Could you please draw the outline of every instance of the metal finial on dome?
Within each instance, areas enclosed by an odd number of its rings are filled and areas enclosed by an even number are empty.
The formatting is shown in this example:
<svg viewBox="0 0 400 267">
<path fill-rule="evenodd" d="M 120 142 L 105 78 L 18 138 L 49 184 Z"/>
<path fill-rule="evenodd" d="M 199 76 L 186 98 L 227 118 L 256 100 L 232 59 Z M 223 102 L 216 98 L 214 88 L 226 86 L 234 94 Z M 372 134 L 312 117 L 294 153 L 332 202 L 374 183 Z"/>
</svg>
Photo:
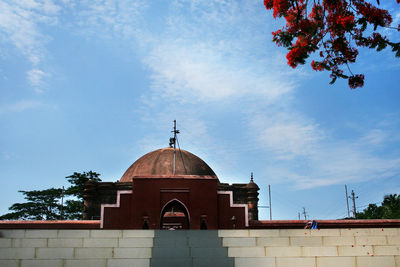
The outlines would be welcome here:
<svg viewBox="0 0 400 267">
<path fill-rule="evenodd" d="M 174 124 L 173 131 L 170 132 L 174 133 L 174 137 L 171 137 L 169 140 L 169 145 L 170 147 L 175 149 L 176 147 L 177 138 L 177 134 L 181 133 L 180 132 L 180 131 L 176 129 L 176 120 L 173 120 Z"/>
<path fill-rule="evenodd" d="M 253 172 L 251 172 L 251 177 L 250 182 L 254 182 L 253 179 Z"/>
<path fill-rule="evenodd" d="M 170 138 L 170 147 L 172 147 L 174 148 L 173 161 L 173 175 L 175 175 L 176 171 L 176 152 L 177 134 L 181 133 L 180 132 L 180 131 L 176 129 L 176 120 L 174 120 L 174 124 L 173 131 L 170 131 L 174 133 L 174 137 L 172 138 Z"/>
</svg>

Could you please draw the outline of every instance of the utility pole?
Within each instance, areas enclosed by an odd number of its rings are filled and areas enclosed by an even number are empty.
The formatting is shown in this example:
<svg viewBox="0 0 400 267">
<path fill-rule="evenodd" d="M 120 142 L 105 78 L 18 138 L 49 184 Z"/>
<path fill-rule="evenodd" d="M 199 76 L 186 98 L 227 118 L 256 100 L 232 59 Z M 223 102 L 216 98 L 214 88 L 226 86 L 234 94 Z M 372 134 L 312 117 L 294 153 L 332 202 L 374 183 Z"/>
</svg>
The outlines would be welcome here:
<svg viewBox="0 0 400 267">
<path fill-rule="evenodd" d="M 298 212 L 298 220 L 302 219 L 301 218 L 300 212 Z"/>
<path fill-rule="evenodd" d="M 355 196 L 354 190 L 352 190 L 350 199 L 352 199 L 353 205 L 353 217 L 356 218 L 356 208 L 355 199 L 359 198 L 357 197 L 359 196 Z"/>
<path fill-rule="evenodd" d="M 349 205 L 348 201 L 349 197 L 348 196 L 347 186 L 345 183 L 345 190 L 346 196 L 347 210 L 347 218 L 351 217 L 350 216 Z"/>
<path fill-rule="evenodd" d="M 307 220 L 307 213 L 305 209 L 305 207 L 303 207 L 303 211 L 302 214 L 304 215 L 304 219 Z"/>
<path fill-rule="evenodd" d="M 63 215 L 64 217 L 63 212 L 63 206 L 64 192 L 64 186 L 62 186 L 61 201 L 61 213 L 60 211 L 61 215 L 60 213 L 61 217 L 61 221 L 62 220 L 64 219 Z"/>
<path fill-rule="evenodd" d="M 269 193 L 269 204 L 270 216 L 270 220 L 272 220 L 272 213 L 271 198 L 271 187 L 272 186 L 268 185 Z"/>
</svg>

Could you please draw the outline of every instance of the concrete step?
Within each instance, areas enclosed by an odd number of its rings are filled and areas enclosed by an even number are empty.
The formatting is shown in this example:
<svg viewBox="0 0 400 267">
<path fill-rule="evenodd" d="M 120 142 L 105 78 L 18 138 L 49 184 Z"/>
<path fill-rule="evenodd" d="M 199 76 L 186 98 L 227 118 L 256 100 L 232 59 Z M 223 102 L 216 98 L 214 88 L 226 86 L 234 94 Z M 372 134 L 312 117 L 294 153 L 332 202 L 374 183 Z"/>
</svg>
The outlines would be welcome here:
<svg viewBox="0 0 400 267">
<path fill-rule="evenodd" d="M 222 246 L 222 238 L 218 237 L 218 231 L 186 230 L 178 230 L 174 231 L 162 230 L 156 230 L 154 236 L 151 262 L 150 267 L 167 267 L 171 266 L 178 267 L 234 267 L 234 259 L 228 257 L 227 248 Z"/>
<path fill-rule="evenodd" d="M 166 238 L 158 237 L 153 239 L 153 247 L 163 247 L 167 248 L 172 247 L 188 247 L 188 238 L 186 237 L 180 237 L 174 238 L 170 237 Z"/>
<path fill-rule="evenodd" d="M 234 267 L 234 258 L 184 258 L 162 259 L 156 259 L 152 258 L 150 261 L 150 266 L 153 267 Z"/>
<path fill-rule="evenodd" d="M 234 267 L 234 258 L 230 258 L 226 257 L 227 258 L 193 258 L 193 267 Z"/>
<path fill-rule="evenodd" d="M 153 247 L 188 247 L 186 246 L 193 247 L 210 247 L 215 248 L 222 247 L 222 239 L 220 238 L 202 238 L 184 237 L 172 238 L 168 237 L 170 238 L 154 238 L 153 243 Z"/>
<path fill-rule="evenodd" d="M 164 248 L 160 248 L 154 247 L 152 253 L 152 258 L 173 258 L 178 257 L 182 258 L 185 257 L 208 258 L 227 258 L 227 248 L 196 248 L 184 247 Z"/>
<path fill-rule="evenodd" d="M 153 267 L 189 267 L 193 266 L 193 262 L 192 258 L 175 258 L 167 259 L 151 258 L 150 261 L 150 266 Z"/>
<path fill-rule="evenodd" d="M 228 252 L 227 248 L 219 247 L 221 248 L 205 248 L 201 247 L 203 248 L 191 248 L 190 251 L 190 256 L 196 258 L 227 258 Z"/>
<path fill-rule="evenodd" d="M 158 259 L 181 258 L 188 258 L 191 256 L 190 253 L 190 248 L 188 247 L 169 247 L 171 248 L 165 247 L 166 248 L 160 247 L 153 247 L 152 252 L 152 258 Z"/>
<path fill-rule="evenodd" d="M 214 237 L 218 237 L 218 231 L 216 230 L 166 230 L 155 230 L 154 237 L 162 237 L 166 238 L 171 237 L 175 238 L 178 237 L 201 237 L 205 238 Z"/>
<path fill-rule="evenodd" d="M 213 248 L 217 248 L 222 247 L 222 239 L 218 237 L 213 238 L 195 237 L 196 238 L 191 237 L 188 241 L 188 245 L 191 247 L 196 247 Z"/>
</svg>

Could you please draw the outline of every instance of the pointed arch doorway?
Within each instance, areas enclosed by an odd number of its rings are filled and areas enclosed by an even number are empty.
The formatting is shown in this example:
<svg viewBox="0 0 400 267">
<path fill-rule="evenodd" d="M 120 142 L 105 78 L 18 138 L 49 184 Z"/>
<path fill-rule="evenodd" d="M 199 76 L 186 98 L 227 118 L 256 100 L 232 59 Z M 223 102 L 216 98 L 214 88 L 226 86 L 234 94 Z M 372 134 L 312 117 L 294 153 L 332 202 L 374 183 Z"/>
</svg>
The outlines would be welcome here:
<svg viewBox="0 0 400 267">
<path fill-rule="evenodd" d="M 169 230 L 173 230 L 190 229 L 190 219 L 188 211 L 184 204 L 180 201 L 176 199 L 173 199 L 166 204 L 163 208 L 161 214 L 160 229 Z"/>
</svg>

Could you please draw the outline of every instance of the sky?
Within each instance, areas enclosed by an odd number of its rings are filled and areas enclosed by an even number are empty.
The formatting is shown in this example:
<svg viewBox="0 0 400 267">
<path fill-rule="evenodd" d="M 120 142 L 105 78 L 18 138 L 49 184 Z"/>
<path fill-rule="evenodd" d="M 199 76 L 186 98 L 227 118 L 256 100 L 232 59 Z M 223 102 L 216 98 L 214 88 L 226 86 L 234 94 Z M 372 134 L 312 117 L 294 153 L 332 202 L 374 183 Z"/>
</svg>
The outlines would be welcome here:
<svg viewBox="0 0 400 267">
<path fill-rule="evenodd" d="M 286 50 L 273 44 L 271 32 L 282 26 L 282 21 L 273 19 L 271 12 L 266 10 L 261 0 L 173 0 L 169 1 L 141 0 L 0 0 L 0 214 L 5 214 L 13 203 L 25 201 L 19 190 L 38 190 L 69 185 L 65 178 L 74 172 L 97 171 L 103 181 L 117 181 L 134 161 L 146 153 L 168 145 L 174 119 L 178 122 L 180 147 L 195 154 L 207 162 L 223 183 L 248 183 L 251 171 L 260 188 L 259 205 L 268 206 L 268 185 L 271 185 L 272 219 L 297 219 L 304 206 L 309 219 L 339 219 L 347 215 L 344 185 L 356 193 L 356 209 L 361 210 L 371 203 L 381 203 L 385 194 L 400 194 L 400 60 L 388 49 L 378 52 L 361 48 L 357 63 L 351 66 L 353 72 L 366 74 L 365 87 L 350 91 L 346 81 L 339 80 L 330 86 L 329 73 L 312 71 L 309 59 L 306 65 L 293 69 L 286 64 Z M 400 20 L 400 8 L 394 1 L 386 1 L 381 6 L 390 10 L 396 26 Z M 260 219 L 269 219 L 269 209 L 260 207 Z M 397 42 L 400 38 L 400 33 L 387 30 L 388 36 Z"/>
</svg>

